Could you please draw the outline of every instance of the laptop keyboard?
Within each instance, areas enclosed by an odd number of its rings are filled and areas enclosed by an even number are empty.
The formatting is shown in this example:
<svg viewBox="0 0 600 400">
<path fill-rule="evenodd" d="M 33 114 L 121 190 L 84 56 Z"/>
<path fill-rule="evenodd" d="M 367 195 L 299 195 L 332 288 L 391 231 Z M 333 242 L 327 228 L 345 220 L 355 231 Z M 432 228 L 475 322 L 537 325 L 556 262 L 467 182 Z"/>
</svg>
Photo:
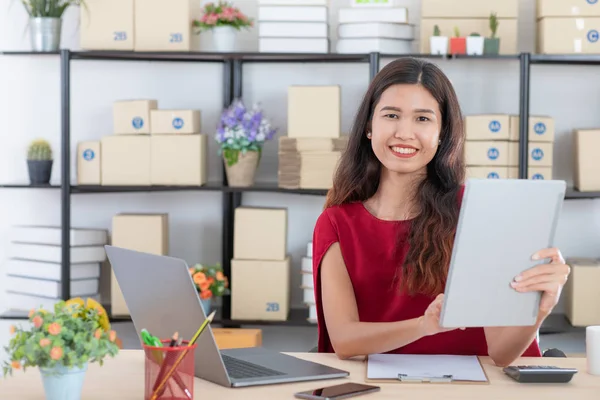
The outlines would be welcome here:
<svg viewBox="0 0 600 400">
<path fill-rule="evenodd" d="M 227 371 L 230 377 L 236 379 L 253 378 L 277 376 L 285 375 L 284 373 L 270 369 L 265 367 L 241 360 L 222 354 L 222 358 Z"/>
</svg>

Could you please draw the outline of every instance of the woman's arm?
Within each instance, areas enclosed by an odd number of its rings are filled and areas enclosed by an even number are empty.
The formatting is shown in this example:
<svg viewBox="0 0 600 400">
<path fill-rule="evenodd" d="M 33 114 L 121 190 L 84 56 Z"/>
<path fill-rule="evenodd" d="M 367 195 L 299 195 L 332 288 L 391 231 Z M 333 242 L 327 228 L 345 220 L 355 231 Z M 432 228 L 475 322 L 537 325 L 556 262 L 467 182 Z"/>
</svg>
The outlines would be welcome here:
<svg viewBox="0 0 600 400">
<path fill-rule="evenodd" d="M 439 325 L 439 314 L 443 297 L 439 297 L 431 304 L 423 317 L 403 321 L 378 323 L 360 322 L 352 284 L 340 250 L 339 243 L 335 243 L 329 249 L 323 258 L 320 268 L 321 293 L 324 315 L 328 332 L 334 349 L 339 358 L 345 359 L 357 356 L 387 352 L 402 347 L 423 337 L 440 332 Z"/>
<path fill-rule="evenodd" d="M 484 328 L 487 344 L 488 342 L 488 353 L 497 366 L 504 367 L 509 365 L 522 355 L 537 337 L 537 332 L 544 318 L 539 318 L 537 322 L 534 326 L 516 327 L 496 327 Z"/>
</svg>

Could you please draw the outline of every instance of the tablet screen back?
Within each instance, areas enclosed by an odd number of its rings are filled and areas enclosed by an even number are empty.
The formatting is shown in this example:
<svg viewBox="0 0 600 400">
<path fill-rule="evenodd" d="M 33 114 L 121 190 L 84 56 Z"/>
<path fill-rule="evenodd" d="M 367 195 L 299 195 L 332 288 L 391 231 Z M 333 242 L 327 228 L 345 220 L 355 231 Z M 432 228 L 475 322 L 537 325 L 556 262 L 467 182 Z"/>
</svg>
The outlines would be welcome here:
<svg viewBox="0 0 600 400">
<path fill-rule="evenodd" d="M 531 256 L 541 249 L 553 247 L 554 237 L 566 190 L 566 183 L 562 181 L 525 180 L 509 179 L 501 180 L 473 179 L 466 183 L 449 270 L 440 322 L 441 326 L 449 328 L 499 326 L 529 326 L 535 324 L 541 295 L 537 292 L 519 293 L 509 285 L 520 272 L 550 260 L 532 261 Z"/>
</svg>

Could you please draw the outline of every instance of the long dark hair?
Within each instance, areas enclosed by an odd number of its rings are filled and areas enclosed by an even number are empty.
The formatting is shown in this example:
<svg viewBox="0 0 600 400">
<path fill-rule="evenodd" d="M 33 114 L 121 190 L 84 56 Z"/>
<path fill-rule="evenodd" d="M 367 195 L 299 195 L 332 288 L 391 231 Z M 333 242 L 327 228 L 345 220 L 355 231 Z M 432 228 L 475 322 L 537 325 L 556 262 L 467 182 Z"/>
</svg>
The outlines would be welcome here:
<svg viewBox="0 0 600 400">
<path fill-rule="evenodd" d="M 463 120 L 457 96 L 448 78 L 434 63 L 408 57 L 396 60 L 386 65 L 377 75 L 371 83 L 358 110 L 350 135 L 347 147 L 336 171 L 332 188 L 328 193 L 325 207 L 348 203 L 365 201 L 373 196 L 378 188 L 382 165 L 374 153 L 366 134 L 373 116 L 374 109 L 384 91 L 393 84 L 419 84 L 429 91 L 438 103 L 442 119 L 440 137 L 441 143 L 433 159 L 427 166 L 427 175 L 418 185 L 414 200 L 418 206 L 419 214 L 412 222 L 408 240 L 409 249 L 403 265 L 399 265 L 401 278 L 400 283 L 401 289 L 411 294 L 419 293 L 433 295 L 443 291 L 451 255 L 460 207 L 459 194 L 465 173 L 463 154 L 464 139 Z"/>
</svg>

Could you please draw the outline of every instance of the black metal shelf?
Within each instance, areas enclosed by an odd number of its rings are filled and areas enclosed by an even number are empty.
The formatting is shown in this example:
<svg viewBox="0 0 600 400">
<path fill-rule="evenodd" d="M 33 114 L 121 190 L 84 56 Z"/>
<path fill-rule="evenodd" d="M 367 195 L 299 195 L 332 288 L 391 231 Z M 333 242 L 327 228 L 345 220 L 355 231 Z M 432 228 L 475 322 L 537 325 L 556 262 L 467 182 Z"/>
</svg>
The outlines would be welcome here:
<svg viewBox="0 0 600 400">
<path fill-rule="evenodd" d="M 600 65 L 600 54 L 531 54 L 531 64 L 551 64 L 558 65 L 562 64 L 569 65 Z"/>
<path fill-rule="evenodd" d="M 221 192 L 223 188 L 222 184 L 217 182 L 211 182 L 201 186 L 176 186 L 172 185 L 166 186 L 157 185 L 149 186 L 113 186 L 91 185 L 79 185 L 71 186 L 71 193 L 76 194 L 107 193 L 120 193 L 143 192 L 168 192 L 191 191 L 216 191 Z"/>
<path fill-rule="evenodd" d="M 201 52 L 145 52 L 123 51 L 76 51 L 70 53 L 71 60 L 106 60 L 117 61 L 121 60 L 126 61 L 169 61 L 208 62 L 223 62 L 228 59 L 228 55 L 225 53 Z"/>
<path fill-rule="evenodd" d="M 327 194 L 328 190 L 324 189 L 290 189 L 278 187 L 278 183 L 256 183 L 252 186 L 246 187 L 224 187 L 224 190 L 235 193 L 252 192 L 260 192 L 277 193 L 290 194 L 311 195 L 322 196 Z"/>
<path fill-rule="evenodd" d="M 2 51 L 1 50 L 0 55 L 13 56 L 25 56 L 30 55 L 39 56 L 58 55 L 61 53 L 59 52 L 47 52 L 25 51 Z"/>
<path fill-rule="evenodd" d="M 600 199 L 600 191 L 596 191 L 586 192 L 579 191 L 573 188 L 569 188 L 566 193 L 565 198 L 566 199 Z"/>
<path fill-rule="evenodd" d="M 14 183 L 16 184 L 0 184 L 0 189 L 60 189 L 62 185 L 50 184 L 29 184 L 25 183 L 21 184 Z"/>
</svg>

